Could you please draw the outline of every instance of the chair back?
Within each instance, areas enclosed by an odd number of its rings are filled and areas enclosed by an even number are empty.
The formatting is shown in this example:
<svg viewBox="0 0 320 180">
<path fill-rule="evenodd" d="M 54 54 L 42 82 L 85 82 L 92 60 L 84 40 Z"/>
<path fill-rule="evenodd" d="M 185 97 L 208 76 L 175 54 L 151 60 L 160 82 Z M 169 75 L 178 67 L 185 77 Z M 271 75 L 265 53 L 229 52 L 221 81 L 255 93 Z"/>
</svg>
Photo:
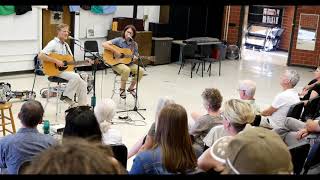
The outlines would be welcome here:
<svg viewBox="0 0 320 180">
<path fill-rule="evenodd" d="M 308 119 L 314 119 L 316 115 L 319 110 L 320 106 L 320 96 L 316 96 L 318 97 L 315 97 L 311 99 L 310 98 L 307 104 L 304 109 L 303 113 L 301 117 L 302 121 L 306 121 Z"/>
<path fill-rule="evenodd" d="M 312 145 L 311 149 L 307 157 L 305 162 L 304 166 L 303 170 L 304 168 L 303 174 L 307 174 L 308 172 L 312 167 L 320 164 L 320 142 L 316 142 L 316 143 Z"/>
<path fill-rule="evenodd" d="M 128 151 L 127 147 L 123 144 L 119 145 L 110 145 L 111 149 L 112 148 L 114 155 L 115 158 L 121 163 L 124 168 L 127 168 L 127 163 Z"/>
<path fill-rule="evenodd" d="M 99 53 L 99 50 L 97 41 L 85 41 L 84 44 L 84 50 L 85 48 L 84 54 L 84 58 L 89 57 L 87 58 L 92 58 L 92 55 L 87 51 L 90 51 L 94 53 Z"/>
<path fill-rule="evenodd" d="M 193 41 L 189 42 L 183 47 L 183 58 L 194 58 L 196 53 L 197 47 L 197 46 L 196 42 L 191 42 Z"/>
<path fill-rule="evenodd" d="M 289 150 L 292 158 L 292 162 L 294 169 L 294 174 L 300 174 L 304 165 L 304 163 L 308 155 L 310 147 L 310 144 L 306 142 L 304 142 L 293 146 L 289 146 Z"/>
<path fill-rule="evenodd" d="M 298 103 L 291 105 L 291 106 L 287 114 L 287 117 L 291 117 L 296 119 L 300 119 L 302 111 L 304 106 L 304 102 L 298 102 Z"/>
</svg>

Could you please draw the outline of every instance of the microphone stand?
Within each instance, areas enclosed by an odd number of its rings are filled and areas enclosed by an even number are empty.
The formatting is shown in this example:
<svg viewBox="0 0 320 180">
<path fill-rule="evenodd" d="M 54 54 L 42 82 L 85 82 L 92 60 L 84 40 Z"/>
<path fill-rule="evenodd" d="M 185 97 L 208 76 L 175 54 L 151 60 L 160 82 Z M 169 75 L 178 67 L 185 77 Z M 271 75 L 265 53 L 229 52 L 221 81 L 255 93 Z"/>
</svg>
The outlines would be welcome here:
<svg viewBox="0 0 320 180">
<path fill-rule="evenodd" d="M 96 104 L 96 78 L 97 64 L 95 63 L 93 64 L 92 65 L 92 73 L 94 77 L 93 80 L 93 96 L 91 98 L 91 106 L 94 108 Z M 95 54 L 91 51 L 87 49 L 86 49 L 80 44 L 75 42 L 78 40 L 73 39 L 74 43 L 75 44 L 77 45 L 86 52 L 90 54 L 94 57 L 94 60 L 97 60 L 98 59 L 109 67 L 109 65 L 105 63 L 101 60 L 102 58 L 102 57 Z"/>
<path fill-rule="evenodd" d="M 145 117 L 138 111 L 141 110 L 146 110 L 146 108 L 141 109 L 137 108 L 138 96 L 139 79 L 139 71 L 140 66 L 139 64 L 141 60 L 141 59 L 139 56 L 137 61 L 139 62 L 137 63 L 138 67 L 137 70 L 138 74 L 136 74 L 137 76 L 136 91 L 135 105 L 133 109 L 131 110 L 118 111 L 117 113 L 125 112 L 129 112 L 133 111 L 140 115 L 143 119 L 144 121 L 145 119 Z"/>
</svg>

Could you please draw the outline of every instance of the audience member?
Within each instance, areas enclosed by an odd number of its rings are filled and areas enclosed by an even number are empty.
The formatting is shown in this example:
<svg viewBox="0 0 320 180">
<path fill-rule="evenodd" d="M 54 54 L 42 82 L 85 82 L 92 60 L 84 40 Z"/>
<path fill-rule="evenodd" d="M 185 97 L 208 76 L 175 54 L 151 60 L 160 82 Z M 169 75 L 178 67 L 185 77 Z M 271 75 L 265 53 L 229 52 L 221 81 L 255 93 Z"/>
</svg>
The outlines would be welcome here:
<svg viewBox="0 0 320 180">
<path fill-rule="evenodd" d="M 252 123 L 254 120 L 255 116 L 253 107 L 249 104 L 241 100 L 235 99 L 230 99 L 224 103 L 223 109 L 221 114 L 223 121 L 223 125 L 216 126 L 212 128 L 203 140 L 206 146 L 210 147 L 216 140 L 224 136 L 227 136 L 236 134 L 242 130 L 246 125 Z"/>
<path fill-rule="evenodd" d="M 186 174 L 191 173 L 196 171 L 197 161 L 195 153 L 192 147 L 192 144 L 190 136 L 188 132 L 188 120 L 186 111 L 181 105 L 175 104 L 171 104 L 166 106 L 161 110 L 158 121 L 156 124 L 155 145 L 151 150 L 147 150 L 139 153 L 135 158 L 131 169 L 130 174 L 172 174 L 170 173 L 179 174 Z"/>
<path fill-rule="evenodd" d="M 156 107 L 155 120 L 152 124 L 146 136 L 142 137 L 133 147 L 129 152 L 128 155 L 128 159 L 135 155 L 137 155 L 135 154 L 144 150 L 150 149 L 153 147 L 155 140 L 154 142 L 155 136 L 155 129 L 156 123 L 158 120 L 159 115 L 161 110 L 166 106 L 170 104 L 174 104 L 174 100 L 168 97 L 161 97 L 159 99 Z"/>
<path fill-rule="evenodd" d="M 100 127 L 92 109 L 92 107 L 88 106 L 76 106 L 78 107 L 71 108 L 67 110 L 66 111 L 67 115 L 66 116 L 66 121 L 65 128 L 63 134 L 63 140 L 67 137 L 78 137 L 87 139 L 91 141 L 97 141 L 102 143 L 102 135 Z"/>
<path fill-rule="evenodd" d="M 222 111 L 223 125 L 213 127 L 204 139 L 206 146 L 211 147 L 215 141 L 222 137 L 227 136 L 233 136 L 237 134 L 245 128 L 247 124 L 253 123 L 255 116 L 253 107 L 249 104 L 241 100 L 235 99 L 230 99 L 224 103 L 223 109 Z M 211 155 L 208 148 L 198 159 L 198 167 L 206 171 L 213 169 L 218 172 L 221 168 L 217 167 L 215 162 L 210 162 L 207 158 Z"/>
<path fill-rule="evenodd" d="M 26 169 L 23 173 L 26 174 L 126 174 L 126 171 L 116 159 L 111 156 L 113 156 L 111 150 L 101 145 L 101 143 L 91 143 L 81 138 L 76 138 L 74 137 L 69 139 L 65 139 L 63 143 L 52 147 L 38 155 L 31 163 Z"/>
<path fill-rule="evenodd" d="M 248 127 L 240 133 L 235 136 L 229 143 L 218 147 L 221 148 L 219 153 L 223 152 L 225 157 L 226 167 L 222 174 L 293 174 L 293 167 L 290 153 L 287 146 L 281 139 L 278 134 L 265 128 L 259 127 Z"/>
<path fill-rule="evenodd" d="M 97 119 L 99 124 L 102 132 L 102 140 L 104 144 L 122 144 L 122 137 L 120 131 L 116 129 L 111 128 L 111 122 L 116 112 L 115 113 L 116 107 L 116 105 L 112 99 L 103 99 L 101 102 L 96 105 L 94 109 L 94 113 Z"/>
<path fill-rule="evenodd" d="M 268 116 L 268 121 L 269 121 L 272 128 L 284 128 L 284 121 L 286 118 L 289 108 L 294 104 L 300 102 L 300 100 L 297 92 L 294 88 L 298 82 L 300 78 L 300 77 L 296 70 L 287 70 L 281 75 L 280 80 L 280 84 L 283 90 L 283 92 L 279 93 L 275 98 L 272 103 L 270 107 L 261 112 L 262 117 L 263 116 Z M 263 118 L 264 122 L 267 119 Z"/>
<path fill-rule="evenodd" d="M 255 96 L 256 87 L 256 83 L 254 81 L 250 80 L 243 80 L 239 81 L 239 93 L 240 99 L 252 105 L 255 111 L 255 114 L 258 115 L 260 114 L 260 109 L 258 105 L 256 104 L 254 96 Z"/>
<path fill-rule="evenodd" d="M 285 143 L 289 146 L 299 143 L 297 136 L 297 132 L 305 127 L 305 123 L 304 123 L 299 120 L 289 117 L 287 117 L 288 111 L 293 104 L 300 102 L 300 100 L 297 92 L 294 88 L 298 82 L 300 78 L 299 74 L 294 70 L 287 70 L 280 76 L 280 84 L 284 91 L 277 95 L 273 101 L 271 106 L 263 111 L 261 115 L 269 117 L 261 119 L 265 122 L 269 121 L 272 128 L 276 132 L 281 136 Z"/>
<path fill-rule="evenodd" d="M 0 156 L 1 154 L 0 163 L 0 168 L 6 168 L 8 174 L 18 174 L 19 168 L 24 162 L 29 161 L 35 156 L 42 151 L 43 151 L 51 146 L 56 143 L 53 137 L 49 135 L 40 133 L 37 129 L 38 124 L 42 122 L 43 118 L 44 110 L 40 102 L 33 100 L 29 100 L 23 104 L 19 113 L 18 116 L 21 121 L 22 128 L 19 129 L 16 134 L 6 136 L 0 139 Z"/>
<path fill-rule="evenodd" d="M 190 133 L 193 137 L 194 139 L 193 146 L 196 152 L 197 157 L 199 157 L 203 152 L 205 147 L 204 146 L 203 138 L 207 135 L 211 128 L 217 125 L 221 125 L 222 123 L 222 119 L 220 115 L 220 110 L 221 104 L 223 99 L 218 89 L 212 88 L 206 88 L 201 95 L 203 100 L 203 105 L 205 108 L 207 112 L 207 114 L 199 117 L 195 117 L 195 122 L 190 129 Z"/>
</svg>

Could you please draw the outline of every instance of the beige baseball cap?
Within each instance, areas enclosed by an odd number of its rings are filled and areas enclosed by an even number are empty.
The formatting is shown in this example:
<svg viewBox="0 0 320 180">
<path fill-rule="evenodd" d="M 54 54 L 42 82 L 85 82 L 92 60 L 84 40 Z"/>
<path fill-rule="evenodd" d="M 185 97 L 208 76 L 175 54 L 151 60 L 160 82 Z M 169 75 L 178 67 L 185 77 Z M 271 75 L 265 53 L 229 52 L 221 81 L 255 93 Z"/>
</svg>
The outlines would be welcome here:
<svg viewBox="0 0 320 180">
<path fill-rule="evenodd" d="M 261 127 L 257 127 L 247 126 L 244 130 L 235 136 L 231 137 L 229 136 L 218 139 L 216 143 L 211 147 L 210 152 L 211 156 L 216 160 L 222 163 L 225 163 L 226 167 L 223 173 L 232 174 L 292 174 L 293 171 L 293 167 L 289 150 L 287 146 L 280 137 L 279 135 L 272 131 Z"/>
</svg>

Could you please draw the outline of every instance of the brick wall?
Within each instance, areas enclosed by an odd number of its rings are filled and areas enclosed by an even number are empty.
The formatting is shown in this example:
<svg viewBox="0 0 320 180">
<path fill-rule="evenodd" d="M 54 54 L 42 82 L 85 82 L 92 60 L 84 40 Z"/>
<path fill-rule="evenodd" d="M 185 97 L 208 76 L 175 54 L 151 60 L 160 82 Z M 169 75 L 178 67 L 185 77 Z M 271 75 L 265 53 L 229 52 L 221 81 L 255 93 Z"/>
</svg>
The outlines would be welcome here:
<svg viewBox="0 0 320 180">
<path fill-rule="evenodd" d="M 228 44 L 238 44 L 236 43 L 240 41 L 239 40 L 238 38 L 239 34 L 240 18 L 241 6 L 237 6 L 233 5 L 231 6 L 230 7 L 230 14 L 229 18 L 228 31 L 227 40 Z M 223 22 L 225 21 L 226 18 L 227 6 L 225 6 Z M 222 28 L 223 28 L 222 32 L 222 36 L 223 38 L 224 26 L 224 22 L 223 24 Z M 230 26 L 230 24 L 234 24 L 236 26 Z"/>
<path fill-rule="evenodd" d="M 292 28 L 293 19 L 295 7 L 293 6 L 286 6 L 283 11 L 282 23 L 282 27 L 281 28 L 285 29 L 284 30 L 280 40 L 279 49 L 286 51 L 290 50 L 289 49 L 291 36 Z"/>
<path fill-rule="evenodd" d="M 300 14 L 303 13 L 312 14 L 316 14 L 320 15 L 320 6 L 298 6 L 297 9 L 295 25 L 294 31 L 293 42 L 292 40 L 293 45 L 291 55 L 291 60 L 290 64 L 298 65 L 302 65 L 306 66 L 315 67 L 319 65 L 319 63 L 320 57 L 319 59 L 320 51 L 320 25 L 318 25 L 316 42 L 315 49 L 314 51 L 296 49 L 297 38 L 300 20 Z M 308 22 L 304 22 L 302 23 L 309 24 Z"/>
</svg>

